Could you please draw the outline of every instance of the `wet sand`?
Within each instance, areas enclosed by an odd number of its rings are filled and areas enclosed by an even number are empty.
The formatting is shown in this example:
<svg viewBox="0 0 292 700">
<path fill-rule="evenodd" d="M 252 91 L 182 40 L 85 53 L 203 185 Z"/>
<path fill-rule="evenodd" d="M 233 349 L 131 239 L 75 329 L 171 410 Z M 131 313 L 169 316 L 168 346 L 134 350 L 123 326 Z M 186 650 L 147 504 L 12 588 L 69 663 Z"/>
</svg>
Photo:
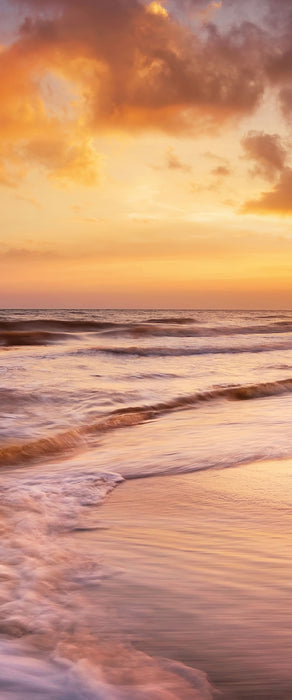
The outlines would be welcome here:
<svg viewBox="0 0 292 700">
<path fill-rule="evenodd" d="M 126 637 L 135 647 L 152 655 L 171 658 L 204 670 L 225 698 L 236 700 L 290 700 L 292 696 L 292 616 L 291 605 L 292 571 L 291 543 L 292 525 L 292 460 L 257 463 L 223 470 L 211 470 L 192 474 L 125 481 L 92 516 L 92 525 L 99 527 L 96 531 L 86 534 L 101 559 L 108 574 L 98 589 L 98 603 L 106 612 L 103 618 L 103 634 Z M 75 537 L 84 538 L 81 532 Z"/>
</svg>

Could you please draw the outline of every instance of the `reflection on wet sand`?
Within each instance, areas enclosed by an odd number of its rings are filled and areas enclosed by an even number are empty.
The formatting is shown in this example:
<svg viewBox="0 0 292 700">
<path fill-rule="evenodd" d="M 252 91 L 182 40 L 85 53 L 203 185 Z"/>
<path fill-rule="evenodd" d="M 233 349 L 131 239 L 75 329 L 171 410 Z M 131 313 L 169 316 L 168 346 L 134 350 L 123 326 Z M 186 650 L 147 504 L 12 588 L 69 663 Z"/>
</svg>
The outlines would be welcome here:
<svg viewBox="0 0 292 700">
<path fill-rule="evenodd" d="M 91 535 L 92 542 L 103 552 L 104 562 L 111 563 L 115 574 L 99 591 L 99 602 L 104 599 L 107 608 L 109 628 L 115 625 L 140 649 L 204 669 L 226 698 L 245 700 L 256 698 L 275 700 L 292 698 L 291 660 L 292 656 L 292 619 L 290 602 L 292 573 L 291 543 L 292 513 L 291 490 L 292 462 L 259 463 L 222 471 L 211 471 L 190 475 L 148 479 L 141 484 L 134 481 L 124 483 L 101 508 L 102 523 L 110 528 Z"/>
</svg>

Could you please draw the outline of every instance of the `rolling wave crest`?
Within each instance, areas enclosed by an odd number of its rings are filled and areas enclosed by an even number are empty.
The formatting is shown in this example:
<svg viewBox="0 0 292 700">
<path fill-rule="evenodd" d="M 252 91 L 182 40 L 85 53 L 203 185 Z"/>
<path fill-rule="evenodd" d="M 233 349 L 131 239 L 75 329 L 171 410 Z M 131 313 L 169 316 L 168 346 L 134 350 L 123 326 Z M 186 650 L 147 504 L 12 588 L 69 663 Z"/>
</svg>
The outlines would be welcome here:
<svg viewBox="0 0 292 700">
<path fill-rule="evenodd" d="M 179 396 L 169 400 L 147 405 L 126 407 L 114 410 L 89 424 L 85 424 L 53 435 L 28 442 L 4 445 L 0 450 L 0 465 L 8 466 L 48 459 L 61 455 L 65 457 L 90 441 L 91 436 L 97 437 L 120 428 L 132 427 L 157 418 L 167 413 L 196 407 L 206 403 L 220 400 L 241 401 L 278 396 L 292 392 L 292 379 L 288 378 L 283 380 L 239 386 L 216 387 L 208 391 L 198 392 L 192 394 Z"/>
</svg>

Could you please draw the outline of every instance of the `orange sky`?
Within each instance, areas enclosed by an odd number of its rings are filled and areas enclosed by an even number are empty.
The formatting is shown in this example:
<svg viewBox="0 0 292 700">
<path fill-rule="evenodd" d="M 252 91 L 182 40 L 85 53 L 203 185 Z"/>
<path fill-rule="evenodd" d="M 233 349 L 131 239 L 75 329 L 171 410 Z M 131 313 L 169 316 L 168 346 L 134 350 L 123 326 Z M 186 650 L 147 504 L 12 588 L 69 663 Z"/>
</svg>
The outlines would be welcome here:
<svg viewBox="0 0 292 700">
<path fill-rule="evenodd" d="M 129 0 L 0 0 L 1 15 L 0 88 L 0 200 L 2 220 L 0 236 L 0 307 L 67 307 L 292 308 L 292 163 L 291 159 L 292 73 L 292 0 L 245 0 L 225 0 L 210 3 L 199 0 L 170 0 L 161 3 Z"/>
</svg>

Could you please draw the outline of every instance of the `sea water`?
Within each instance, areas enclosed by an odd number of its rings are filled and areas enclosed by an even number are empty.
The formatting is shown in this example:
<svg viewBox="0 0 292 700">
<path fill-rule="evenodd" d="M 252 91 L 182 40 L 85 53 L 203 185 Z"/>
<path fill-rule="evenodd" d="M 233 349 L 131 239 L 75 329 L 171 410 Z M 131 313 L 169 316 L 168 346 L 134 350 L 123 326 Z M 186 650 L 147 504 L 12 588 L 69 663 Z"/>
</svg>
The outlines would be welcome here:
<svg viewBox="0 0 292 700">
<path fill-rule="evenodd" d="M 239 311 L 4 310 L 0 316 L 0 400 L 1 528 L 0 689 L 3 700 L 39 698 L 64 699 L 99 698 L 171 700 L 178 698 L 211 698 L 218 688 L 224 698 L 292 698 L 291 652 L 292 636 L 289 531 L 292 525 L 289 469 L 277 479 L 276 466 L 269 467 L 270 480 L 262 469 L 267 460 L 292 457 L 292 312 Z"/>
</svg>

